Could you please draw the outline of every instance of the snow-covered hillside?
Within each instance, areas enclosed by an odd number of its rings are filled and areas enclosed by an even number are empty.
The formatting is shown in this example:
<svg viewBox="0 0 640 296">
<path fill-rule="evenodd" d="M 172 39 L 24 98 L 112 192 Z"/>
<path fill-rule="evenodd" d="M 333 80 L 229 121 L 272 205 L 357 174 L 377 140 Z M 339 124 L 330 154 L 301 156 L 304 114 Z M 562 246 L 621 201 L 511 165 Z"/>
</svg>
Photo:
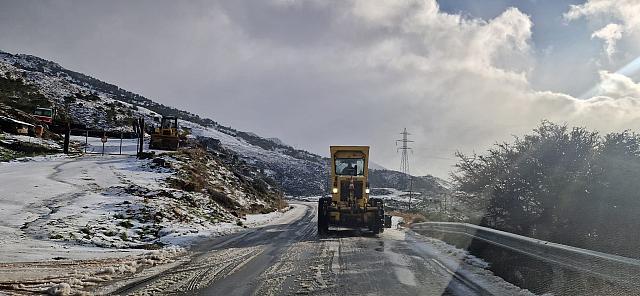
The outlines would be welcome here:
<svg viewBox="0 0 640 296">
<path fill-rule="evenodd" d="M 264 174 L 274 179 L 278 185 L 282 187 L 287 194 L 295 196 L 321 194 L 327 191 L 327 178 L 326 161 L 320 157 L 308 153 L 307 157 L 296 157 L 284 152 L 282 148 L 278 147 L 271 149 L 267 149 L 251 143 L 246 139 L 233 134 L 228 131 L 213 127 L 207 127 L 194 123 L 186 121 L 181 121 L 180 124 L 184 127 L 189 128 L 194 136 L 214 139 L 220 142 L 220 145 L 230 150 L 235 152 L 250 164 L 262 169 Z"/>
<path fill-rule="evenodd" d="M 392 188 L 392 189 L 408 191 L 408 184 L 407 177 L 401 172 L 383 169 L 377 169 L 371 171 L 369 175 L 371 186 L 373 188 Z M 420 193 L 426 196 L 433 197 L 448 193 L 450 185 L 444 180 L 430 175 L 424 176 L 412 176 L 411 178 L 413 191 Z"/>
<path fill-rule="evenodd" d="M 75 128 L 83 128 L 112 131 L 116 130 L 131 131 L 133 119 L 143 117 L 150 126 L 162 115 L 174 115 L 180 118 L 180 125 L 190 130 L 196 136 L 209 137 L 220 141 L 224 147 L 235 153 L 244 160 L 262 169 L 275 180 L 289 195 L 303 195 L 320 194 L 326 191 L 326 178 L 325 161 L 322 157 L 289 146 L 276 139 L 266 139 L 252 133 L 239 131 L 218 124 L 210 119 L 202 118 L 195 114 L 156 103 L 148 99 L 85 75 L 66 69 L 55 63 L 29 55 L 15 55 L 0 51 L 0 79 L 36 89 L 46 102 L 39 100 L 26 105 L 24 97 L 7 98 L 5 104 L 12 106 L 22 106 L 22 111 L 30 113 L 36 105 L 53 106 L 61 117 L 69 115 Z"/>
<path fill-rule="evenodd" d="M 4 103 L 30 113 L 36 105 L 49 105 L 54 107 L 60 116 L 66 116 L 67 112 L 76 128 L 131 131 L 133 119 L 143 117 L 148 125 L 158 124 L 153 120 L 161 115 L 173 115 L 180 118 L 180 125 L 187 130 L 195 137 L 206 137 L 220 141 L 221 145 L 237 155 L 246 162 L 259 168 L 289 195 L 296 196 L 314 196 L 328 193 L 327 158 L 288 146 L 279 139 L 261 137 L 253 133 L 240 131 L 219 124 L 213 120 L 157 103 L 144 97 L 122 89 L 116 86 L 64 68 L 58 64 L 34 56 L 8 53 L 0 51 L 0 80 L 6 81 L 13 87 L 20 88 L 23 83 L 28 89 L 27 94 L 36 89 L 46 104 L 38 97 L 32 98 L 25 95 L 21 97 L 0 96 L 0 106 Z M 377 187 L 390 187 L 401 189 L 398 172 L 386 169 L 372 162 L 372 184 Z M 417 177 L 414 189 L 423 192 L 441 192 L 446 186 L 443 180 L 431 176 Z M 25 100 L 33 101 L 27 104 Z"/>
</svg>

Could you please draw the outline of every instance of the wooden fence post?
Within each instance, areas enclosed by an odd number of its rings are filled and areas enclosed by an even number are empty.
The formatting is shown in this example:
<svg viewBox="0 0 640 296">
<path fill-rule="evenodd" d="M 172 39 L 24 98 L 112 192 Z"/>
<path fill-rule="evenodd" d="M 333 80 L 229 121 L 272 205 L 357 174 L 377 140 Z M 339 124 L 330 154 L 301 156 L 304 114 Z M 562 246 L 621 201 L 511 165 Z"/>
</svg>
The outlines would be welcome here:
<svg viewBox="0 0 640 296">
<path fill-rule="evenodd" d="M 64 142 L 63 147 L 63 153 L 68 154 L 69 154 L 69 150 L 70 134 L 70 126 L 71 125 L 67 124 L 67 128 L 65 134 Z"/>
<path fill-rule="evenodd" d="M 145 130 L 144 125 L 144 118 L 140 118 L 139 121 L 138 127 L 139 131 L 139 138 L 138 153 L 138 157 L 141 157 L 143 152 L 144 152 L 144 134 Z"/>
</svg>

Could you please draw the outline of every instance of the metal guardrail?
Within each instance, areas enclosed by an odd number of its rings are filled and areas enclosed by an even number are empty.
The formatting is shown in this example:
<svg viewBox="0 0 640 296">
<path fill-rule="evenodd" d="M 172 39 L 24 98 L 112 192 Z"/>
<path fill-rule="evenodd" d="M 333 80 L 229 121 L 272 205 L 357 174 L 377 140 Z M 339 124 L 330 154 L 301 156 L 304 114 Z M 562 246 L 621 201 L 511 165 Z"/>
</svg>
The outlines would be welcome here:
<svg viewBox="0 0 640 296">
<path fill-rule="evenodd" d="M 479 226 L 465 223 L 439 222 L 414 223 L 411 227 L 415 232 L 426 231 L 460 234 L 498 246 L 554 264 L 580 272 L 584 272 L 609 281 L 635 285 L 640 281 L 640 260 L 564 245 Z"/>
</svg>

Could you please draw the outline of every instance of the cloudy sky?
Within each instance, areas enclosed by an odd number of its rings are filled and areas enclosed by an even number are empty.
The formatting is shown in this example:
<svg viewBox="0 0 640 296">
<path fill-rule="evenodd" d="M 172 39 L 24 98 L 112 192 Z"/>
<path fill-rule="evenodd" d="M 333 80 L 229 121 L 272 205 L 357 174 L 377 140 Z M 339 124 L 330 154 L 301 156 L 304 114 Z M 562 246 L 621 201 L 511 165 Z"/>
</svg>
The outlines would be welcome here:
<svg viewBox="0 0 640 296">
<path fill-rule="evenodd" d="M 371 144 L 374 161 L 396 170 L 400 161 L 393 142 L 405 126 L 413 135 L 412 171 L 419 174 L 429 173 L 446 177 L 453 163 L 456 149 L 466 153 L 481 152 L 494 143 L 528 131 L 544 119 L 607 131 L 640 128 L 640 31 L 640 0 L 563 0 L 553 1 L 531 0 L 448 0 L 355 0 L 333 1 L 308 0 L 148 1 L 0 1 L 0 49 L 14 53 L 28 53 L 52 60 L 66 67 L 118 85 L 162 103 L 176 106 L 242 130 L 252 131 L 265 137 L 277 137 L 288 143 L 326 156 L 331 144 Z"/>
</svg>

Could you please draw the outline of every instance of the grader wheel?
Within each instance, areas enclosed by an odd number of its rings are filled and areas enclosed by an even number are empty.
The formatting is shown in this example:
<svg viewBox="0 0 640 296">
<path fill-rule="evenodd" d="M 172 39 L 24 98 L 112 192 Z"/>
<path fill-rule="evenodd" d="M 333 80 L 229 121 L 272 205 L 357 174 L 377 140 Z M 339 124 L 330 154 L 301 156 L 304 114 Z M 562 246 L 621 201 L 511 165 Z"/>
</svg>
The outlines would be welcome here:
<svg viewBox="0 0 640 296">
<path fill-rule="evenodd" d="M 324 235 L 328 234 L 329 219 L 327 210 L 328 204 L 326 199 L 322 198 L 321 197 L 318 201 L 318 234 L 320 235 Z"/>
</svg>

